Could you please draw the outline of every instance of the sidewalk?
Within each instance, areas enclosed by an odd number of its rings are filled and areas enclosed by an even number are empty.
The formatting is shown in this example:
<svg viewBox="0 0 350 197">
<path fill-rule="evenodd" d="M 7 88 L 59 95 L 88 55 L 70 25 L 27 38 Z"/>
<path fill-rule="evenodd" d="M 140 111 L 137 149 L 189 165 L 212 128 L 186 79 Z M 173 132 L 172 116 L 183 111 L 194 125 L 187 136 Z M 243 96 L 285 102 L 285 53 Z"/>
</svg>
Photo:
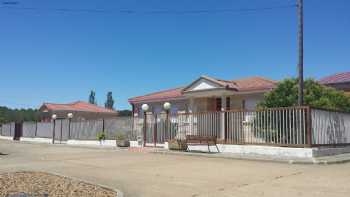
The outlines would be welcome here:
<svg viewBox="0 0 350 197">
<path fill-rule="evenodd" d="M 306 158 L 285 158 L 260 155 L 246 154 L 246 155 L 227 153 L 218 153 L 192 152 L 186 152 L 174 151 L 162 149 L 151 149 L 147 152 L 158 154 L 180 155 L 189 156 L 199 157 L 214 158 L 220 158 L 240 160 L 260 161 L 267 162 L 274 162 L 294 164 L 321 164 L 321 165 L 345 163 L 350 162 L 350 154 L 343 154 L 330 156 L 311 158 L 310 159 Z"/>
</svg>

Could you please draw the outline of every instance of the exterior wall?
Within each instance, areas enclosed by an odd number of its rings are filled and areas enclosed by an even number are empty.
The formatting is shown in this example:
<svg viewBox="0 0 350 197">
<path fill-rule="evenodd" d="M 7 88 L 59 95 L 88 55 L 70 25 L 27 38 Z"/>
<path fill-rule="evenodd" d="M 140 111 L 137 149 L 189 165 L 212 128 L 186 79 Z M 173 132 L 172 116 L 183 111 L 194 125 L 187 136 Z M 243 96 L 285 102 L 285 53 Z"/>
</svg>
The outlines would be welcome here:
<svg viewBox="0 0 350 197">
<path fill-rule="evenodd" d="M 344 91 L 348 93 L 350 93 L 350 82 L 345 82 L 347 83 L 341 83 L 331 84 L 327 84 L 327 86 L 335 88 L 335 89 Z"/>
<path fill-rule="evenodd" d="M 168 102 L 172 103 L 171 104 L 171 113 L 186 112 L 188 112 L 189 106 L 189 101 L 188 99 L 184 99 L 182 100 L 169 100 Z M 163 105 L 166 102 L 149 102 L 151 103 L 146 102 L 145 103 L 149 105 L 149 112 L 155 113 L 159 114 L 158 113 L 164 112 Z M 142 108 L 141 107 L 143 103 L 137 103 L 135 104 L 134 105 L 134 116 L 143 116 Z"/>
<path fill-rule="evenodd" d="M 117 117 L 117 113 L 100 113 L 90 112 L 72 111 L 51 111 L 47 112 L 42 112 L 41 115 L 41 120 L 44 122 L 50 122 L 52 114 L 56 114 L 57 115 L 57 119 L 66 119 L 68 113 L 73 113 L 73 121 L 78 120 L 88 120 L 101 119 L 105 119 L 110 118 Z"/>
<path fill-rule="evenodd" d="M 261 92 L 260 94 L 244 95 L 240 95 L 230 96 L 230 109 L 239 109 L 254 110 L 259 102 L 263 99 L 263 95 Z"/>
<path fill-rule="evenodd" d="M 220 97 L 201 97 L 199 98 L 191 98 L 179 100 L 172 100 L 166 101 L 171 103 L 172 106 L 171 113 L 175 113 L 188 112 L 190 111 L 195 112 L 199 112 L 216 111 L 216 98 L 222 98 Z M 263 99 L 263 93 L 258 94 L 246 95 L 238 95 L 226 96 L 230 98 L 230 109 L 241 109 L 254 110 L 258 102 Z M 134 116 L 143 116 L 141 107 L 144 103 L 148 104 L 150 108 L 149 111 L 154 114 L 158 114 L 164 112 L 163 107 L 164 102 L 145 102 L 143 103 L 138 103 L 134 104 Z M 193 105 L 191 105 L 191 100 L 193 101 Z"/>
</svg>

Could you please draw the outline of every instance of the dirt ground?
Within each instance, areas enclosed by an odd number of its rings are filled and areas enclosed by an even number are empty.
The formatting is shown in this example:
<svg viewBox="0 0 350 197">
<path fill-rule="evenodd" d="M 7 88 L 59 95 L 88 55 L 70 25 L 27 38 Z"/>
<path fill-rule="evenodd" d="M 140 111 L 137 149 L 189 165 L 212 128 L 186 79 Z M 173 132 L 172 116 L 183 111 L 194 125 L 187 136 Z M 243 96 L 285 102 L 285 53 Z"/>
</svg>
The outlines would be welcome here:
<svg viewBox="0 0 350 197">
<path fill-rule="evenodd" d="M 121 150 L 90 148 L 73 147 L 62 145 L 27 144 L 0 140 L 0 151 L 9 155 L 0 155 L 0 173 L 19 171 L 41 171 L 59 174 L 119 189 L 124 192 L 124 196 L 157 197 L 155 196 L 170 197 L 188 196 L 193 197 L 222 196 L 226 197 L 231 196 L 237 197 L 241 196 L 254 197 L 259 196 L 278 197 L 311 196 L 324 197 L 347 197 L 350 193 L 350 163 L 330 165 L 300 165 L 226 159 L 175 155 L 165 155 L 150 153 L 138 153 Z"/>
<path fill-rule="evenodd" d="M 71 179 L 64 177 L 41 172 L 15 172 L 13 173 L 6 173 L 0 174 L 0 196 L 17 196 L 20 194 L 26 194 L 32 196 L 39 196 L 60 197 L 65 196 L 84 197 L 88 196 L 111 197 L 116 197 L 117 193 L 111 190 L 94 185 Z"/>
</svg>

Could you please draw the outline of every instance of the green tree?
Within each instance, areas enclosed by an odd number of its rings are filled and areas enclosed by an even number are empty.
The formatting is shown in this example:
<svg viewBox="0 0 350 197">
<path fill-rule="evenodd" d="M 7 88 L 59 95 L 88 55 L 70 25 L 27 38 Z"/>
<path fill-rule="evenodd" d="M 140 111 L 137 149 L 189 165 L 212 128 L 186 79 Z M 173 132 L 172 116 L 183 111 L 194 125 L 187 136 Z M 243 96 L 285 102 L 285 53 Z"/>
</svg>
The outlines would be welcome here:
<svg viewBox="0 0 350 197">
<path fill-rule="evenodd" d="M 118 116 L 132 116 L 132 111 L 130 110 L 122 110 L 118 111 Z"/>
<path fill-rule="evenodd" d="M 108 92 L 107 95 L 107 99 L 105 103 L 105 108 L 112 109 L 114 109 L 113 104 L 114 106 L 114 101 L 112 96 L 112 92 Z"/>
<path fill-rule="evenodd" d="M 94 104 L 96 105 L 97 103 L 95 97 L 95 91 L 91 90 L 89 97 L 89 103 Z"/>
<path fill-rule="evenodd" d="M 8 122 L 21 121 L 35 121 L 39 120 L 39 114 L 38 110 L 34 109 L 12 109 L 5 107 L 1 107 L 0 105 L 0 124 Z"/>
<path fill-rule="evenodd" d="M 350 97 L 344 94 L 344 92 L 336 90 L 336 89 L 324 86 L 311 79 L 307 79 L 304 83 L 304 104 L 309 106 L 322 108 L 326 109 L 337 110 L 343 111 L 350 112 Z M 291 79 L 286 79 L 280 82 L 275 89 L 270 92 L 265 94 L 263 101 L 259 103 L 259 107 L 269 107 L 267 108 L 276 107 L 283 107 L 296 106 L 298 102 L 298 80 L 293 78 Z"/>
</svg>

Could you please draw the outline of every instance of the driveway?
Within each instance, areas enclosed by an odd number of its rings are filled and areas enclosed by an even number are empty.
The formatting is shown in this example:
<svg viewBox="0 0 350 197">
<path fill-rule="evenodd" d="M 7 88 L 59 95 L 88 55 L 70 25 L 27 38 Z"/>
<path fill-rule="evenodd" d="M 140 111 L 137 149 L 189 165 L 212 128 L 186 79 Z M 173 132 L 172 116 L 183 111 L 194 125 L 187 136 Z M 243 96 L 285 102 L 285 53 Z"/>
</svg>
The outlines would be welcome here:
<svg viewBox="0 0 350 197">
<path fill-rule="evenodd" d="M 294 165 L 288 164 L 250 161 L 175 155 L 165 155 L 150 153 L 138 153 L 114 149 L 85 148 L 60 145 L 31 144 L 0 140 L 0 152 L 9 154 L 0 156 L 0 173 L 5 172 L 25 170 L 52 172 L 100 184 L 123 191 L 125 196 L 141 197 L 172 197 L 187 196 L 191 197 L 224 196 L 248 196 L 253 197 L 257 196 L 280 197 L 309 196 L 325 197 L 350 196 L 350 163 L 325 166 L 315 165 Z"/>
</svg>

